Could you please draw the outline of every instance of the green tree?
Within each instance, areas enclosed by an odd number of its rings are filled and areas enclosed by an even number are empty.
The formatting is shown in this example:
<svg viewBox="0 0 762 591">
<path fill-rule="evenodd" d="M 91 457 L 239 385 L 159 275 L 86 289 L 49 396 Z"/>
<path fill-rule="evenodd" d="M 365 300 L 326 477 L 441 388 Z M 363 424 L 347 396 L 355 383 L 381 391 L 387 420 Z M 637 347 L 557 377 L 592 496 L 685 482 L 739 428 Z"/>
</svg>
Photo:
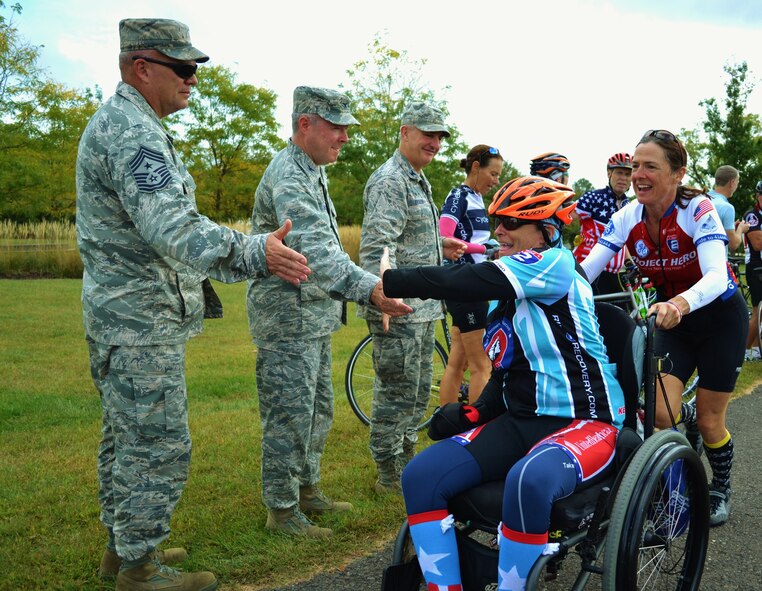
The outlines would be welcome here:
<svg viewBox="0 0 762 591">
<path fill-rule="evenodd" d="M 595 188 L 591 182 L 587 179 L 583 177 L 578 180 L 574 183 L 572 188 L 577 196 L 578 197 L 582 196 L 585 193 L 594 189 Z"/>
<path fill-rule="evenodd" d="M 197 184 L 197 196 L 199 211 L 217 220 L 235 220 L 249 218 L 256 188 L 270 159 L 285 144 L 277 135 L 278 126 L 275 117 L 276 94 L 270 90 L 239 82 L 235 73 L 223 66 L 209 66 L 200 69 L 196 96 L 192 97 L 188 109 L 180 112 L 167 122 L 178 131 L 182 138 L 178 143 L 178 147 Z"/>
<path fill-rule="evenodd" d="M 38 195 L 42 195 L 44 208 L 40 208 L 39 217 L 74 220 L 76 203 L 75 176 L 75 165 L 79 140 L 82 132 L 101 102 L 102 97 L 99 89 L 82 91 L 70 89 L 59 83 L 46 80 L 35 93 L 41 122 L 37 126 L 39 138 L 34 147 L 37 167 L 42 171 L 42 178 L 34 190 Z"/>
<path fill-rule="evenodd" d="M 340 85 L 353 101 L 353 112 L 362 125 L 350 128 L 351 140 L 343 149 L 339 160 L 330 170 L 331 194 L 341 224 L 360 224 L 363 216 L 362 196 L 365 184 L 371 173 L 390 157 L 399 144 L 400 119 L 406 103 L 412 100 L 424 100 L 436 102 L 447 115 L 447 105 L 436 100 L 433 92 L 423 87 L 420 72 L 426 60 L 413 61 L 406 52 L 390 48 L 377 36 L 369 46 L 369 57 L 356 62 L 347 72 L 349 83 Z M 426 176 L 430 180 L 435 199 L 441 203 L 449 190 L 450 180 L 455 181 L 455 175 L 447 163 L 458 150 L 462 151 L 464 146 L 458 144 L 458 131 L 451 127 L 451 137 L 444 141 L 440 153 L 426 169 Z"/>
<path fill-rule="evenodd" d="M 71 90 L 48 79 L 38 65 L 39 48 L 24 38 L 16 25 L 16 17 L 21 14 L 21 5 L 15 4 L 9 8 L 10 15 L 0 14 L 0 217 L 23 221 L 66 218 L 73 219 L 75 206 L 74 183 L 74 165 L 78 140 L 87 121 L 94 111 L 100 98 L 99 92 Z M 6 5 L 0 0 L 0 11 Z"/>
<path fill-rule="evenodd" d="M 762 127 L 758 113 L 746 113 L 748 100 L 755 86 L 749 75 L 748 66 L 745 61 L 738 64 L 725 66 L 724 70 L 728 77 L 725 96 L 722 109 L 717 98 L 704 99 L 698 103 L 706 109 L 706 117 L 698 129 L 691 131 L 682 130 L 681 135 L 685 140 L 686 148 L 690 154 L 688 175 L 692 182 L 703 187 L 712 187 L 715 168 L 726 163 L 734 166 L 740 171 L 741 181 L 735 198 L 737 210 L 743 211 L 753 204 L 755 183 L 762 178 Z"/>
<path fill-rule="evenodd" d="M 365 185 L 371 173 L 390 157 L 399 145 L 400 121 L 405 104 L 412 100 L 426 100 L 436 104 L 449 116 L 447 104 L 421 83 L 422 71 L 426 60 L 412 60 L 405 51 L 398 51 L 389 47 L 377 36 L 370 45 L 368 58 L 358 61 L 347 71 L 348 83 L 341 86 L 353 101 L 354 112 L 361 125 L 350 129 L 351 140 L 342 150 L 342 155 L 330 171 L 331 195 L 335 203 L 340 224 L 360 224 L 363 216 L 362 196 Z M 451 188 L 463 181 L 463 173 L 458 164 L 469 148 L 462 140 L 456 125 L 449 123 L 451 136 L 444 141 L 438 155 L 424 171 L 431 184 L 435 202 L 441 206 Z"/>
<path fill-rule="evenodd" d="M 40 179 L 33 168 L 33 147 L 34 139 L 30 122 L 35 111 L 31 99 L 38 84 L 39 72 L 37 65 L 39 49 L 24 39 L 17 28 L 15 22 L 22 9 L 18 3 L 9 7 L 9 14 L 0 14 L 0 217 L 23 218 L 23 210 L 26 206 L 21 196 Z M 0 0 L 0 10 L 5 9 L 5 3 Z"/>
<path fill-rule="evenodd" d="M 36 112 L 34 101 L 35 91 L 40 87 L 42 74 L 37 64 L 39 57 L 39 47 L 28 42 L 21 34 L 16 25 L 16 18 L 22 13 L 22 7 L 18 3 L 9 7 L 10 15 L 0 14 L 0 120 L 3 132 L 0 136 L 0 150 L 14 149 L 29 140 L 26 133 L 29 123 L 34 120 Z M 6 8 L 5 2 L 0 0 L 0 11 Z"/>
</svg>

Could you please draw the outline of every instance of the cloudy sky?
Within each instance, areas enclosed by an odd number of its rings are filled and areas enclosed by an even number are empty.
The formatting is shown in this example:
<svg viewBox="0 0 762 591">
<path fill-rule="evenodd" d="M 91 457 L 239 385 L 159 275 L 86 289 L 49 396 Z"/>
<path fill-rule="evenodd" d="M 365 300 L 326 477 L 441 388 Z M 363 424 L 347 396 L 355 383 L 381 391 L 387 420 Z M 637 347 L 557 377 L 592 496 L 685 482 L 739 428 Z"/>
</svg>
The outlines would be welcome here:
<svg viewBox="0 0 762 591">
<path fill-rule="evenodd" d="M 43 46 L 41 63 L 54 79 L 74 88 L 100 86 L 108 97 L 117 84 L 118 20 L 130 17 L 169 17 L 188 23 L 194 45 L 211 56 L 212 62 L 237 71 L 240 81 L 271 88 L 279 97 L 277 114 L 283 138 L 288 136 L 292 90 L 302 84 L 330 87 L 349 81 L 345 71 L 368 54 L 368 46 L 377 34 L 393 49 L 406 50 L 412 60 L 426 59 L 422 80 L 448 103 L 452 121 L 468 144 L 484 143 L 499 147 L 505 158 L 526 173 L 530 158 L 544 151 L 560 151 L 572 161 L 572 182 L 584 176 L 596 186 L 605 184 L 605 161 L 612 152 L 631 151 L 645 129 L 693 129 L 703 118 L 702 98 L 724 98 L 727 79 L 722 66 L 747 61 L 754 81 L 762 78 L 762 0 L 568 0 L 472 2 L 444 0 L 322 1 L 293 0 L 260 2 L 176 0 L 115 2 L 111 0 L 6 0 L 6 5 L 20 1 L 24 10 L 16 25 L 30 42 Z M 747 104 L 751 112 L 762 113 L 762 83 Z"/>
</svg>

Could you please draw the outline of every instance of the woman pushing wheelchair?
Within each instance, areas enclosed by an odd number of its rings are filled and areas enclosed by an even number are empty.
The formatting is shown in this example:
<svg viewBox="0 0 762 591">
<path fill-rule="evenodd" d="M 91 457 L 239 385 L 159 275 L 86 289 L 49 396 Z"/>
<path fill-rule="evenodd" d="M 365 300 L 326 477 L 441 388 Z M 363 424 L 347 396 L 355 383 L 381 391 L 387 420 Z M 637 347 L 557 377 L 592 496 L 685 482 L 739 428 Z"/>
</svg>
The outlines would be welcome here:
<svg viewBox="0 0 762 591">
<path fill-rule="evenodd" d="M 456 537 L 447 507 L 449 498 L 489 480 L 505 480 L 499 536 L 498 588 L 523 590 L 528 572 L 546 547 L 552 503 L 573 493 L 577 486 L 601 474 L 613 461 L 617 435 L 625 417 L 624 396 L 605 351 L 595 315 L 592 290 L 569 251 L 561 247 L 561 227 L 571 221 L 574 193 L 568 186 L 540 177 L 520 177 L 507 182 L 495 195 L 488 211 L 497 220 L 495 235 L 500 244 L 499 259 L 472 265 L 382 270 L 385 294 L 394 297 L 417 297 L 463 301 L 492 300 L 484 343 L 493 368 L 489 381 L 475 405 L 447 404 L 435 412 L 428 433 L 439 441 L 416 456 L 402 474 L 402 485 L 411 536 L 428 589 L 462 590 Z"/>
</svg>

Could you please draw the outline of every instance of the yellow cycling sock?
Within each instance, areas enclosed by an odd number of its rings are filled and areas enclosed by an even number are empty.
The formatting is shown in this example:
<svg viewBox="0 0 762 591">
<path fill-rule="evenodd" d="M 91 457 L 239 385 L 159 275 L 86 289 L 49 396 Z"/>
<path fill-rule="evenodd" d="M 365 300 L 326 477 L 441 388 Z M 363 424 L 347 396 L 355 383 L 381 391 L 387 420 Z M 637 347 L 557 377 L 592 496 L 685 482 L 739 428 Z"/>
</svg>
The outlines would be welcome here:
<svg viewBox="0 0 762 591">
<path fill-rule="evenodd" d="M 731 438 L 731 434 L 726 430 L 726 434 L 719 442 L 711 443 L 704 441 L 705 446 L 711 449 L 717 449 L 722 447 L 728 443 Z"/>
</svg>

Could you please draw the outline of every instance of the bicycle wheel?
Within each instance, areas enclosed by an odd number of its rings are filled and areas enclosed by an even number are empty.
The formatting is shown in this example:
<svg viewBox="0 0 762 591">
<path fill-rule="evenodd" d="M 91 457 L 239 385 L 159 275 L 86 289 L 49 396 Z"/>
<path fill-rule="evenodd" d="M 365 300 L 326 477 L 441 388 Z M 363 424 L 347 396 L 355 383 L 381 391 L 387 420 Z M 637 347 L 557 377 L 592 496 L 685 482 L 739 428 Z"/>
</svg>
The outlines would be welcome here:
<svg viewBox="0 0 762 591">
<path fill-rule="evenodd" d="M 709 510 L 706 474 L 698 456 L 688 445 L 684 437 L 675 431 L 667 430 L 655 433 L 642 444 L 628 466 L 620 484 L 611 513 L 605 550 L 605 561 L 602 585 L 603 591 L 628 591 L 657 589 L 673 591 L 694 591 L 699 589 L 708 543 L 708 522 Z"/>
<path fill-rule="evenodd" d="M 367 335 L 359 343 L 349 358 L 345 374 L 345 389 L 348 401 L 354 413 L 366 425 L 370 425 L 371 411 L 373 396 L 373 386 L 375 375 L 373 364 L 373 345 L 371 336 Z M 446 351 L 439 341 L 435 341 L 435 345 L 433 357 L 433 372 L 431 390 L 428 406 L 422 421 L 418 426 L 419 430 L 425 428 L 428 424 L 434 411 L 439 405 L 439 387 L 447 362 L 448 357 Z"/>
</svg>

